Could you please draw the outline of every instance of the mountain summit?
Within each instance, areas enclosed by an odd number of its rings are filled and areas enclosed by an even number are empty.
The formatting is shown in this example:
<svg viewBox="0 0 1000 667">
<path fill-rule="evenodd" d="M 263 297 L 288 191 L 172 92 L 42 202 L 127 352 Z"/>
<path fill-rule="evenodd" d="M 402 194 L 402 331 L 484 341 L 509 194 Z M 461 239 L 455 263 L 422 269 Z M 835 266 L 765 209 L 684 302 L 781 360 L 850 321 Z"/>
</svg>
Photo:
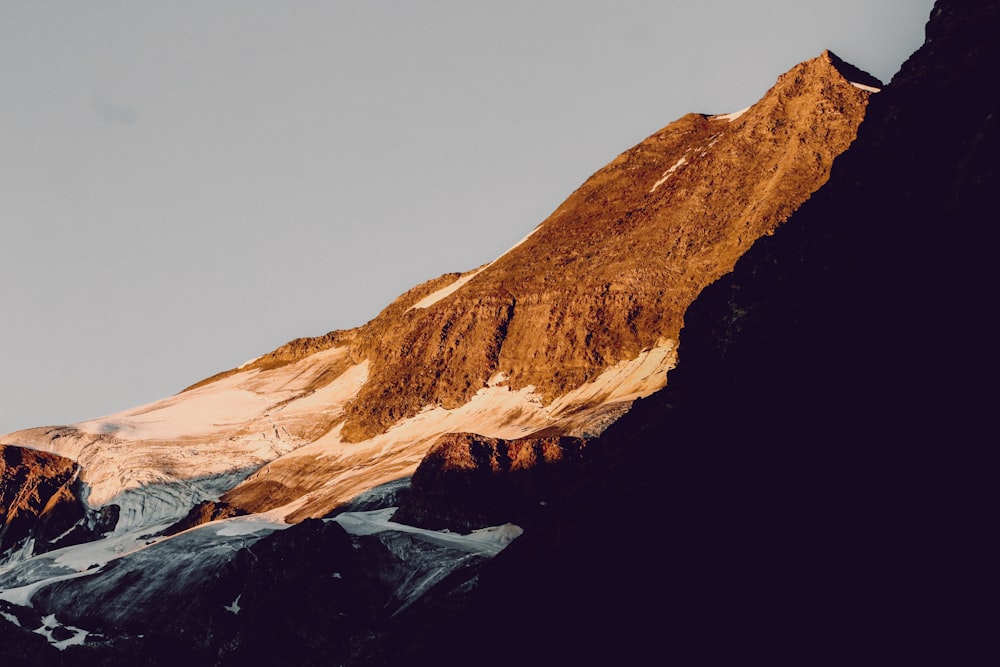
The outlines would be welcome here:
<svg viewBox="0 0 1000 667">
<path fill-rule="evenodd" d="M 516 526 L 489 527 L 464 538 L 386 523 L 422 459 L 424 485 L 447 481 L 456 467 L 522 477 L 543 470 L 524 485 L 503 487 L 514 495 L 548 489 L 547 465 L 585 463 L 591 444 L 638 400 L 663 388 L 675 363 L 685 312 L 703 289 L 728 272 L 759 237 L 771 234 L 829 178 L 834 159 L 852 144 L 872 96 L 882 83 L 826 52 L 784 73 L 758 103 L 736 113 L 686 115 L 624 152 L 598 171 L 518 244 L 489 264 L 461 274 L 447 274 L 405 292 L 365 326 L 293 342 L 161 401 L 79 424 L 31 429 L 0 437 L 16 484 L 32 490 L 4 508 L 7 565 L 0 569 L 0 609 L 18 619 L 51 613 L 67 639 L 98 631 L 136 647 L 153 626 L 164 637 L 186 637 L 198 656 L 251 650 L 253 628 L 286 581 L 309 587 L 301 577 L 328 567 L 317 560 L 292 573 L 281 566 L 291 544 L 336 555 L 344 570 L 325 574 L 315 591 L 351 591 L 326 611 L 349 618 L 383 619 L 403 613 L 455 571 L 474 579 L 474 569 L 520 533 Z M 438 513 L 435 527 L 477 529 L 485 516 L 502 523 L 516 518 L 502 509 L 476 518 Z M 59 494 L 58 516 L 52 514 L 46 487 Z M 58 485 L 41 483 L 49 469 L 61 471 Z M 410 511 L 411 517 L 435 511 L 431 503 Z M 23 475 L 16 462 L 35 462 Z"/>
</svg>

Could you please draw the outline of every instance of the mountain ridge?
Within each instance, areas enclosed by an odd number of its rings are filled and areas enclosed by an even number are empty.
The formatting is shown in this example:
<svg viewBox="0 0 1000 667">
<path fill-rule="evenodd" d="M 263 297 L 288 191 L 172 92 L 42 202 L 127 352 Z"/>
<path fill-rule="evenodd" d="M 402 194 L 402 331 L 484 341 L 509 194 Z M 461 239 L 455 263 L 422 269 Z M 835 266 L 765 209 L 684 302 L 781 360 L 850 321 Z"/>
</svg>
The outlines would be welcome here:
<svg viewBox="0 0 1000 667">
<path fill-rule="evenodd" d="M 468 272 L 447 274 L 408 290 L 363 327 L 291 342 L 242 366 L 208 378 L 167 399 L 76 425 L 16 432 L 3 441 L 70 456 L 82 470 L 91 506 L 121 510 L 114 531 L 80 548 L 38 555 L 23 541 L 0 571 L 0 612 L 52 614 L 49 631 L 74 638 L 106 633 L 72 655 L 141 655 L 149 663 L 236 664 L 276 630 L 298 639 L 295 655 L 374 655 L 399 645 L 378 646 L 381 632 L 421 633 L 424 618 L 462 608 L 495 557 L 522 530 L 507 524 L 464 535 L 423 530 L 390 521 L 390 515 L 430 527 L 466 530 L 514 518 L 532 527 L 545 524 L 549 499 L 573 492 L 589 459 L 632 408 L 648 409 L 675 363 L 685 310 L 703 288 L 728 272 L 758 237 L 770 235 L 828 179 L 834 159 L 853 142 L 875 86 L 845 78 L 833 54 L 827 52 L 786 72 L 756 105 L 740 112 L 716 115 L 688 114 L 655 133 L 599 170 L 521 242 L 490 263 Z M 498 561 L 494 582 L 533 542 Z M 326 628 L 316 639 L 301 636 L 318 622 Z M 289 610 L 298 628 L 272 621 Z M 172 639 L 184 638 L 183 646 L 155 654 Z M 296 582 L 294 593 L 273 582 Z M 608 502 L 613 498 L 599 493 L 590 502 Z M 329 560 L 310 550 L 329 548 Z"/>
<path fill-rule="evenodd" d="M 508 440 L 536 433 L 593 437 L 626 410 L 631 401 L 661 388 L 673 363 L 684 310 L 702 288 L 727 271 L 757 236 L 770 233 L 826 181 L 833 159 L 852 142 L 872 91 L 859 88 L 842 74 L 843 61 L 828 51 L 783 73 L 758 103 L 738 114 L 687 114 L 623 153 L 593 175 L 527 237 L 491 263 L 462 274 L 447 274 L 409 289 L 363 327 L 291 342 L 239 367 L 196 383 L 177 396 L 71 427 L 34 429 L 6 436 L 11 443 L 63 454 L 80 462 L 95 507 L 114 502 L 122 507 L 120 529 L 180 517 L 201 501 L 219 499 L 246 512 L 282 511 L 291 522 L 323 515 L 365 490 L 410 474 L 440 434 L 465 431 Z"/>
</svg>

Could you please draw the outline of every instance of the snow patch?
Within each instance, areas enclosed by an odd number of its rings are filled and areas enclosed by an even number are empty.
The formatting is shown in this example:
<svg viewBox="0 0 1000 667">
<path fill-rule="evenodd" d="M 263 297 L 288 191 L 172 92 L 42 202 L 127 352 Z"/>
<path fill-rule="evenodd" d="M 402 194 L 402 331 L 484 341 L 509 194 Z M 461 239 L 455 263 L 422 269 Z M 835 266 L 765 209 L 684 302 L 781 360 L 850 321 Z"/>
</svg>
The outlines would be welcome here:
<svg viewBox="0 0 1000 667">
<path fill-rule="evenodd" d="M 539 226 L 490 263 L 459 278 L 447 286 L 436 291 L 425 297 L 406 310 L 424 309 L 440 301 L 455 292 L 466 284 L 481 272 L 487 269 L 526 241 L 541 227 Z"/>
<path fill-rule="evenodd" d="M 653 193 L 659 186 L 666 182 L 675 171 L 687 162 L 686 157 L 682 156 L 677 162 L 662 174 L 660 179 L 656 181 L 648 193 Z"/>
<path fill-rule="evenodd" d="M 92 572 L 75 572 L 75 573 L 53 576 L 25 585 L 8 589 L 0 590 L 0 600 L 4 600 L 13 604 L 26 607 L 31 606 L 31 599 L 38 590 L 53 583 L 85 576 L 92 574 Z"/>
<path fill-rule="evenodd" d="M 124 555 L 146 547 L 149 541 L 144 533 L 148 531 L 154 532 L 168 525 L 167 524 L 147 528 L 124 535 L 112 537 L 50 551 L 20 562 L 8 564 L 0 568 L 0 599 L 21 606 L 30 606 L 33 595 L 40 589 L 53 583 L 98 573 L 103 565 Z"/>
<path fill-rule="evenodd" d="M 41 627 L 33 631 L 43 636 L 47 639 L 49 643 L 60 651 L 64 650 L 69 646 L 83 644 L 89 632 L 80 628 L 60 624 L 56 619 L 55 614 L 51 614 L 43 618 Z M 62 628 L 73 633 L 71 637 L 60 640 L 55 639 L 53 635 L 54 631 L 59 628 Z"/>
<path fill-rule="evenodd" d="M 348 348 L 331 348 L 278 368 L 266 370 L 246 370 L 165 399 L 58 430 L 57 438 L 50 429 L 32 429 L 14 434 L 19 445 L 64 456 L 78 462 L 83 470 L 81 478 L 90 492 L 86 502 L 92 509 L 114 503 L 121 509 L 115 533 L 120 535 L 137 527 L 176 520 L 201 500 L 216 498 L 259 468 L 307 443 L 300 434 L 309 434 L 320 420 L 334 421 L 368 379 L 368 361 L 352 365 L 332 381 L 323 379 L 330 369 L 341 366 L 349 353 Z M 31 549 L 22 549 L 18 560 L 31 555 Z"/>
<path fill-rule="evenodd" d="M 263 355 L 260 355 L 244 362 L 237 367 L 237 370 L 243 369 L 261 359 Z"/>
<path fill-rule="evenodd" d="M 407 311 L 415 309 L 424 309 L 438 302 L 457 291 L 489 266 L 488 264 L 479 269 L 460 277 L 447 286 L 436 291 L 426 296 L 408 309 Z"/>
<path fill-rule="evenodd" d="M 731 122 L 737 119 L 747 112 L 751 107 L 747 107 L 738 111 L 726 114 L 715 115 L 710 118 L 713 120 L 725 120 Z"/>
<path fill-rule="evenodd" d="M 239 605 L 239 601 L 241 597 L 240 593 L 230 605 L 223 606 L 223 609 L 235 615 L 238 615 L 241 609 Z"/>
<path fill-rule="evenodd" d="M 215 534 L 220 537 L 228 537 L 255 534 L 261 531 L 272 532 L 288 528 L 289 524 L 271 521 L 261 515 L 246 515 L 248 516 L 233 517 L 220 521 L 216 521 L 199 528 L 214 530 Z"/>
<path fill-rule="evenodd" d="M 393 522 L 391 518 L 396 511 L 396 506 L 384 509 L 366 512 L 345 512 L 324 521 L 336 521 L 350 534 L 359 536 L 370 535 L 386 531 L 397 531 L 410 533 L 438 543 L 443 543 L 467 551 L 492 556 L 499 552 L 523 533 L 523 529 L 515 524 L 508 524 L 476 530 L 466 535 L 444 531 L 433 531 Z"/>
<path fill-rule="evenodd" d="M 877 93 L 881 91 L 881 89 L 863 84 L 855 82 L 848 82 L 853 86 L 862 90 L 873 93 Z"/>
</svg>

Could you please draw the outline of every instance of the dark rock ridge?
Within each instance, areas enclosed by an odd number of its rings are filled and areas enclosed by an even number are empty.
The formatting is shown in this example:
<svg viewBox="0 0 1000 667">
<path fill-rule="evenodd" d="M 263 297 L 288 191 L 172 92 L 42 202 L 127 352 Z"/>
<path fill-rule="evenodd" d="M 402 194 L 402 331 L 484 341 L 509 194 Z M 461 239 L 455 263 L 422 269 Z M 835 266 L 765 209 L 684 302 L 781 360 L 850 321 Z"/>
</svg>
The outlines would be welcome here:
<svg viewBox="0 0 1000 667">
<path fill-rule="evenodd" d="M 528 523 L 579 467 L 586 454 L 587 441 L 580 438 L 552 436 L 507 440 L 466 433 L 443 435 L 424 458 L 411 479 L 411 485 L 392 521 L 436 530 L 445 529 L 466 533 L 479 528 L 510 522 L 519 524 Z"/>
</svg>

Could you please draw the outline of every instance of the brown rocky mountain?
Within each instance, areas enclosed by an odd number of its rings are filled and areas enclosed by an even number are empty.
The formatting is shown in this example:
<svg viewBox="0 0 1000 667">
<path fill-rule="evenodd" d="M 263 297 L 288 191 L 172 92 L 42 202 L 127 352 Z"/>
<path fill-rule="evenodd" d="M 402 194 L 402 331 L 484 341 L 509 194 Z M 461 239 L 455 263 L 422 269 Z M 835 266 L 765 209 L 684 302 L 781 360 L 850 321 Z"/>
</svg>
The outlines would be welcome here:
<svg viewBox="0 0 1000 667">
<path fill-rule="evenodd" d="M 524 240 L 492 263 L 463 274 L 448 274 L 412 289 L 363 327 L 295 341 L 238 368 L 213 376 L 168 399 L 79 424 L 17 432 L 2 439 L 21 460 L 57 461 L 52 451 L 80 468 L 75 494 L 88 500 L 75 524 L 101 533 L 114 514 L 115 532 L 80 549 L 39 556 L 21 528 L 0 574 L 0 612 L 22 635 L 0 620 L 0 633 L 36 664 L 241 664 L 262 659 L 308 664 L 423 664 L 451 641 L 463 658 L 499 629 L 511 634 L 485 662 L 505 662 L 527 648 L 536 659 L 587 658 L 586 641 L 566 654 L 563 643 L 578 629 L 596 637 L 602 623 L 621 638 L 625 620 L 643 619 L 635 590 L 654 590 L 660 602 L 671 595 L 641 578 L 655 571 L 662 544 L 623 545 L 610 508 L 625 504 L 629 534 L 663 523 L 671 536 L 671 566 L 697 574 L 719 555 L 680 548 L 686 540 L 711 545 L 712 525 L 693 530 L 694 517 L 720 518 L 698 504 L 742 503 L 736 463 L 720 468 L 733 493 L 723 493 L 710 468 L 717 446 L 693 456 L 700 421 L 716 443 L 762 417 L 770 393 L 801 407 L 769 377 L 765 360 L 753 367 L 766 391 L 747 387 L 755 409 L 702 409 L 660 419 L 684 403 L 691 380 L 672 393 L 658 393 L 677 359 L 704 359 L 705 347 L 737 340 L 748 308 L 713 288 L 711 318 L 722 318 L 724 333 L 700 342 L 687 334 L 699 319 L 698 294 L 736 266 L 742 254 L 782 235 L 780 226 L 828 180 L 835 159 L 852 144 L 878 82 L 827 52 L 786 72 L 755 106 L 729 115 L 686 115 L 621 155 L 589 179 Z M 465 531 L 491 524 L 485 533 L 463 536 L 384 524 L 396 504 L 395 518 L 429 528 Z M 31 630 L 85 643 L 44 654 Z M 675 591 L 702 619 L 705 610 L 682 582 Z M 753 538 L 746 530 L 723 547 L 744 550 Z M 701 381 L 727 387 L 727 370 L 712 371 Z M 375 517 L 336 513 L 359 508 L 378 510 Z M 516 519 L 531 533 L 519 538 L 519 527 L 495 525 Z M 671 608 L 670 618 L 682 626 L 687 610 Z M 705 608 L 725 599 L 713 587 Z M 733 441 L 750 452 L 760 442 Z M 588 656 L 613 661 L 614 650 Z M 635 626 L 659 637 L 652 624 Z"/>
<path fill-rule="evenodd" d="M 769 234 L 827 180 L 834 158 L 852 143 L 877 81 L 826 52 L 782 75 L 760 101 L 742 112 L 712 116 L 691 113 L 650 136 L 592 176 L 524 240 L 493 262 L 464 274 L 448 274 L 409 290 L 363 327 L 290 343 L 239 368 L 211 377 L 168 399 L 81 424 L 24 431 L 6 436 L 4 442 L 60 454 L 80 463 L 92 507 L 120 506 L 119 530 L 178 519 L 200 502 L 220 500 L 232 511 L 270 512 L 288 522 L 322 516 L 374 487 L 408 477 L 441 434 L 469 432 L 504 440 L 538 436 L 595 436 L 625 411 L 633 400 L 662 388 L 673 362 L 684 311 L 701 289 L 728 271 L 758 236 Z"/>
<path fill-rule="evenodd" d="M 599 378 L 609 368 L 657 349 L 668 352 L 647 374 L 658 374 L 630 393 L 641 396 L 663 385 L 686 307 L 704 286 L 731 269 L 737 258 L 760 235 L 770 233 L 827 178 L 833 159 L 852 142 L 875 80 L 826 52 L 783 75 L 761 101 L 741 114 L 717 116 L 690 114 L 657 132 L 593 175 L 526 239 L 489 265 L 464 274 L 445 276 L 404 294 L 371 322 L 357 330 L 295 343 L 257 361 L 263 368 L 327 346 L 346 346 L 349 361 L 368 361 L 368 380 L 329 425 L 339 425 L 344 443 L 365 441 L 432 405 L 452 410 L 466 404 L 484 388 L 501 384 L 514 392 L 529 389 L 544 406 Z M 612 388 L 601 387 L 564 409 L 542 427 L 531 423 L 524 429 L 571 435 L 597 434 L 620 409 L 604 415 L 623 401 L 608 401 Z M 272 462 L 266 482 L 255 477 L 226 496 L 229 502 L 258 511 L 279 478 L 301 487 L 301 452 L 288 461 Z M 338 472 L 322 452 L 308 463 L 326 479 Z"/>
<path fill-rule="evenodd" d="M 783 75 L 762 100 L 741 115 L 708 116 L 692 113 L 660 130 L 595 173 L 525 240 L 489 265 L 465 274 L 445 276 L 402 296 L 373 321 L 356 331 L 295 344 L 304 351 L 347 342 L 353 360 L 370 359 L 369 380 L 343 414 L 346 441 L 366 440 L 431 404 L 450 408 L 465 404 L 499 372 L 514 391 L 530 385 L 545 403 L 594 378 L 610 366 L 677 337 L 685 308 L 701 289 L 727 271 L 758 236 L 769 233 L 827 179 L 833 159 L 850 144 L 863 117 L 869 92 L 849 83 L 842 70 L 859 84 L 882 85 L 827 52 Z M 260 361 L 271 365 L 286 350 Z"/>
<path fill-rule="evenodd" d="M 1000 2 L 938 0 L 927 25 L 925 43 L 872 102 L 854 144 L 836 163 L 828 183 L 772 236 L 760 239 L 728 274 L 702 292 L 686 313 L 679 360 L 666 389 L 638 403 L 590 445 L 588 463 L 546 507 L 546 513 L 482 572 L 474 604 L 418 628 L 448 627 L 421 656 L 457 655 L 490 639 L 494 628 L 517 618 L 519 643 L 494 642 L 487 664 L 505 665 L 529 652 L 531 661 L 600 664 L 886 664 L 980 664 L 994 649 L 991 605 L 995 597 L 992 533 L 996 496 L 991 382 L 996 368 L 991 307 L 995 294 L 993 224 L 1000 181 L 1000 88 L 989 84 L 1000 67 Z"/>
</svg>

